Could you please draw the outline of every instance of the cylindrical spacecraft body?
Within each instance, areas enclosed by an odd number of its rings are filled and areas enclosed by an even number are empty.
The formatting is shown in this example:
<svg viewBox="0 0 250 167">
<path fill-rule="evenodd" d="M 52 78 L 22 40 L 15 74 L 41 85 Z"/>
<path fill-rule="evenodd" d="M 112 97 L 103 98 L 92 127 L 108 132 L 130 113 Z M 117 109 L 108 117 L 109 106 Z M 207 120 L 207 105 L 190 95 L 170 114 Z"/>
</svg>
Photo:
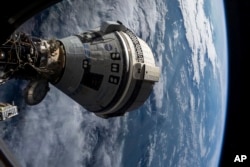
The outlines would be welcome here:
<svg viewBox="0 0 250 167">
<path fill-rule="evenodd" d="M 64 48 L 65 60 L 64 69 L 60 78 L 54 85 L 59 89 L 85 108 L 89 111 L 93 112 L 97 115 L 105 118 L 124 115 L 124 113 L 135 109 L 143 104 L 151 93 L 153 85 L 159 78 L 159 68 L 156 67 L 154 57 L 152 52 L 148 45 L 142 40 L 134 35 L 132 31 L 123 28 L 119 28 L 119 25 L 108 24 L 105 28 L 101 28 L 98 33 L 86 33 L 79 35 L 67 37 L 59 40 Z M 90 36 L 94 34 L 95 38 Z"/>
</svg>

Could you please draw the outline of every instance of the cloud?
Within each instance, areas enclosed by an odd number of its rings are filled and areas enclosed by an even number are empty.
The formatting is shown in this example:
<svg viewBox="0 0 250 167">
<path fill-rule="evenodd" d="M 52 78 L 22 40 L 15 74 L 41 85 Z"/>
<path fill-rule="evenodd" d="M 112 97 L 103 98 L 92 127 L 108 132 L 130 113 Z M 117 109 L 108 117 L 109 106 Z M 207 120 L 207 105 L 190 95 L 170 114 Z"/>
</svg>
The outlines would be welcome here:
<svg viewBox="0 0 250 167">
<path fill-rule="evenodd" d="M 215 75 L 217 63 L 217 55 L 213 41 L 213 39 L 212 35 L 213 31 L 212 26 L 210 21 L 206 16 L 204 10 L 204 4 L 203 0 L 198 1 L 196 0 L 179 0 L 180 6 L 181 11 L 184 19 L 184 24 L 186 31 L 186 37 L 188 41 L 189 46 L 192 50 L 192 55 L 191 60 L 192 58 L 193 74 L 193 80 L 199 85 L 202 76 L 203 78 L 204 76 L 204 69 L 206 65 L 205 58 L 207 56 L 212 65 L 214 74 Z"/>
</svg>

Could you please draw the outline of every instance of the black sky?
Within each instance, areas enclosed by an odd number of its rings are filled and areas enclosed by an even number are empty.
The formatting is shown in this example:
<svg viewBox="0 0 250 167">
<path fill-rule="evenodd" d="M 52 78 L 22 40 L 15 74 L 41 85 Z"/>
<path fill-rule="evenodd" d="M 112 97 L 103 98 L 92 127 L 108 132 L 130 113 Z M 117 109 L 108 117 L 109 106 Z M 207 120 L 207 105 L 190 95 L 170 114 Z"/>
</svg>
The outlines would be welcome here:
<svg viewBox="0 0 250 167">
<path fill-rule="evenodd" d="M 245 68 L 243 72 L 243 62 L 247 62 L 245 58 L 250 57 L 249 51 L 250 47 L 249 25 L 250 19 L 250 4 L 248 0 L 224 0 L 225 4 L 226 17 L 228 37 L 229 67 L 229 95 L 227 113 L 226 128 L 225 132 L 224 141 L 220 166 L 224 167 L 233 166 L 245 166 L 249 165 L 250 157 L 249 151 L 250 147 L 249 146 L 250 124 L 250 118 L 248 112 L 250 113 L 249 106 L 247 109 L 245 106 L 248 96 L 243 96 L 247 94 L 247 90 L 243 83 L 249 75 L 246 68 Z M 244 162 L 240 163 L 240 162 L 235 163 L 234 159 L 236 155 L 247 155 L 248 159 Z"/>
</svg>

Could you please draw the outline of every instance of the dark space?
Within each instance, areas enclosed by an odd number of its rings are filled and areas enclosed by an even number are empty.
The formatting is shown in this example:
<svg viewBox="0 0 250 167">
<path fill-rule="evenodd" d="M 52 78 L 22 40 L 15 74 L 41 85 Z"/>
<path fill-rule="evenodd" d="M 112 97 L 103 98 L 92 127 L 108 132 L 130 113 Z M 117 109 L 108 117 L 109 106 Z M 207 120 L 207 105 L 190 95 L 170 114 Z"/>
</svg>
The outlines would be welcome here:
<svg viewBox="0 0 250 167">
<path fill-rule="evenodd" d="M 229 73 L 229 88 L 228 97 L 227 116 L 225 128 L 224 142 L 223 146 L 221 159 L 220 166 L 245 166 L 249 165 L 249 161 L 250 156 L 249 151 L 249 135 L 248 131 L 249 123 L 247 111 L 248 109 L 243 102 L 244 101 L 243 97 L 246 97 L 246 90 L 243 84 L 243 67 L 242 63 L 247 56 L 249 52 L 247 51 L 249 47 L 249 30 L 250 30 L 248 21 L 250 17 L 249 12 L 250 5 L 249 1 L 225 0 L 225 5 L 226 19 L 228 39 Z M 243 162 L 234 162 L 236 155 L 246 155 L 248 159 Z"/>
</svg>

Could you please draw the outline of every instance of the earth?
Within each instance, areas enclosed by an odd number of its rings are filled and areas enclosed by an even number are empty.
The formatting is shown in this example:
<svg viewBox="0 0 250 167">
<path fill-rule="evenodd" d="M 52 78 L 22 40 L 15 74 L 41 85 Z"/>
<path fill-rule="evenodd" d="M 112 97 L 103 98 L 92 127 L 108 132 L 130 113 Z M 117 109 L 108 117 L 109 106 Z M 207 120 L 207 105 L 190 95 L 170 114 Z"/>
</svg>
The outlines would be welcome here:
<svg viewBox="0 0 250 167">
<path fill-rule="evenodd" d="M 228 79 L 228 68 L 227 45 L 224 4 L 222 0 L 138 0 L 105 0 L 92 1 L 88 0 L 64 0 L 31 18 L 21 26 L 18 30 L 43 38 L 61 38 L 97 27 L 104 21 L 111 20 L 118 20 L 131 29 L 151 47 L 157 63 L 161 70 L 160 80 L 154 86 L 153 92 L 144 104 L 140 108 L 121 117 L 103 119 L 87 111 L 51 84 L 50 90 L 44 100 L 36 106 L 29 106 L 24 103 L 22 92 L 28 82 L 20 80 L 12 80 L 0 86 L 0 102 L 15 102 L 20 108 L 19 115 L 0 123 L 1 130 L 0 135 L 23 167 L 47 167 L 72 166 L 76 167 L 87 166 L 119 167 L 144 166 L 160 167 L 171 166 L 218 166 L 222 148 L 226 114 Z"/>
</svg>

